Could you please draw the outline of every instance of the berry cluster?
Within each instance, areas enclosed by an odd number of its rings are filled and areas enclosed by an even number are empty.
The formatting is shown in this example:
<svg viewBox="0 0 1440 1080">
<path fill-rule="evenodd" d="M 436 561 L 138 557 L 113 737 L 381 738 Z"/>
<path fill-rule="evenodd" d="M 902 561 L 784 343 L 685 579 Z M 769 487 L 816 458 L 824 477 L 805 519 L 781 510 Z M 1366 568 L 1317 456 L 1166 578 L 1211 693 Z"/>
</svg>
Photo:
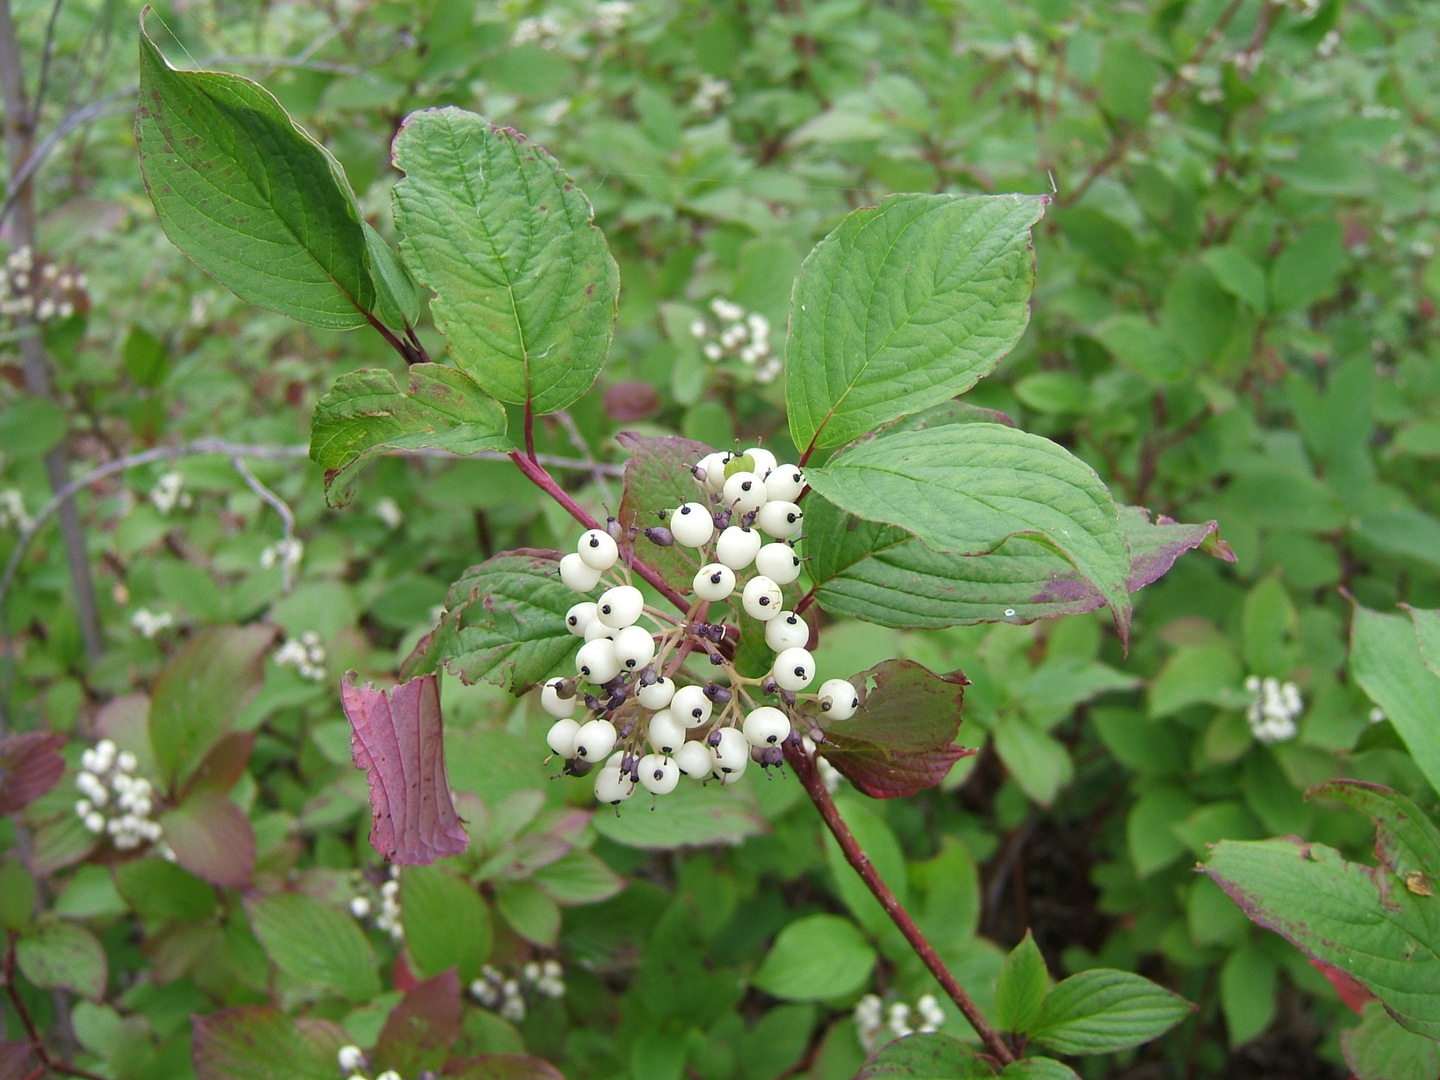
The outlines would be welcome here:
<svg viewBox="0 0 1440 1080">
<path fill-rule="evenodd" d="M 349 902 L 349 909 L 353 917 L 362 921 L 370 919 L 374 928 L 388 934 L 396 943 L 402 941 L 404 936 L 401 907 L 399 895 L 400 883 L 397 879 L 397 868 L 391 864 L 388 878 L 380 885 L 378 911 L 374 900 L 364 891 L 358 891 Z"/>
<path fill-rule="evenodd" d="M 914 1008 L 902 1001 L 894 1001 L 887 1007 L 878 995 L 866 994 L 856 1005 L 853 1013 L 858 1037 L 866 1053 L 871 1053 L 886 1041 L 914 1034 L 935 1032 L 944 1024 L 945 1015 L 936 998 L 931 994 L 921 995 Z M 919 1025 L 912 1023 L 918 1015 Z"/>
<path fill-rule="evenodd" d="M 108 835 L 117 849 L 127 850 L 158 841 L 162 834 L 161 825 L 150 817 L 153 811 L 153 788 L 149 781 L 134 775 L 138 766 L 136 756 L 128 751 L 118 751 L 114 741 L 102 739 L 95 747 L 84 751 L 81 760 L 82 768 L 75 781 L 82 796 L 75 804 L 75 812 L 90 833 Z"/>
<path fill-rule="evenodd" d="M 557 999 L 565 995 L 566 987 L 563 976 L 563 969 L 557 960 L 529 961 L 522 968 L 518 977 L 509 977 L 490 964 L 483 965 L 479 976 L 469 986 L 469 993 L 478 1003 L 509 1021 L 516 1023 L 523 1021 L 527 1013 L 526 994 L 527 990 L 542 997 Z"/>
<path fill-rule="evenodd" d="M 9 255 L 0 269 L 0 314 L 14 318 L 29 317 L 40 323 L 68 318 L 78 310 L 89 310 L 85 276 L 77 271 L 63 269 L 53 262 L 36 259 L 29 247 L 21 247 Z"/>
<path fill-rule="evenodd" d="M 326 678 L 325 662 L 327 653 L 316 631 L 305 631 L 297 638 L 288 640 L 272 655 L 273 662 L 279 666 L 294 666 L 303 678 L 314 681 L 322 681 Z"/>
<path fill-rule="evenodd" d="M 364 1071 L 368 1064 L 366 1056 L 358 1045 L 350 1044 L 340 1048 L 337 1053 L 338 1064 L 343 1075 L 349 1080 L 367 1080 Z M 387 1070 L 375 1076 L 375 1080 L 401 1080 L 400 1074 L 394 1070 Z"/>
<path fill-rule="evenodd" d="M 1247 719 L 1257 741 L 1267 745 L 1292 739 L 1298 734 L 1296 720 L 1303 712 L 1304 704 L 1297 686 L 1292 682 L 1281 682 L 1273 677 L 1249 676 L 1244 687 L 1251 697 L 1247 710 Z"/>
<path fill-rule="evenodd" d="M 596 768 L 595 791 L 599 801 L 618 805 L 641 787 L 657 796 L 674 791 L 683 776 L 729 784 L 739 781 L 752 761 L 769 768 L 783 763 L 783 745 L 792 738 L 800 695 L 815 679 L 815 663 L 807 647 L 811 630 L 799 615 L 786 607 L 784 589 L 798 580 L 802 563 L 792 544 L 800 538 L 803 513 L 796 501 L 806 488 L 803 472 L 761 448 L 708 455 L 692 468 L 697 498 L 660 513 L 666 524 L 641 531 L 653 545 L 695 550 L 697 565 L 689 608 L 680 619 L 646 606 L 611 530 L 589 529 L 558 565 L 562 582 L 582 595 L 607 585 L 597 599 L 577 602 L 566 614 L 567 629 L 583 641 L 576 654 L 574 677 L 552 679 L 541 686 L 541 705 L 555 720 L 546 738 L 552 752 L 566 759 L 566 772 L 580 776 Z M 761 633 L 776 659 L 763 678 L 744 678 L 730 663 L 736 641 L 745 632 Z M 806 697 L 831 719 L 848 719 L 860 705 L 851 682 L 832 678 Z M 703 653 L 721 677 L 688 683 L 683 669 L 687 658 Z M 710 605 L 727 602 L 732 613 L 739 601 L 736 626 L 710 615 Z M 775 698 L 776 704 L 756 704 L 759 697 Z M 640 625 L 643 616 L 657 629 Z"/>
<path fill-rule="evenodd" d="M 723 298 L 714 298 L 709 309 L 720 322 L 718 327 L 699 317 L 690 324 L 690 335 L 701 343 L 701 351 L 708 361 L 715 363 L 728 359 L 737 359 L 754 370 L 755 381 L 762 384 L 773 382 L 783 368 L 780 359 L 773 355 L 769 340 L 770 322 L 759 312 L 748 312 L 740 305 Z"/>
</svg>

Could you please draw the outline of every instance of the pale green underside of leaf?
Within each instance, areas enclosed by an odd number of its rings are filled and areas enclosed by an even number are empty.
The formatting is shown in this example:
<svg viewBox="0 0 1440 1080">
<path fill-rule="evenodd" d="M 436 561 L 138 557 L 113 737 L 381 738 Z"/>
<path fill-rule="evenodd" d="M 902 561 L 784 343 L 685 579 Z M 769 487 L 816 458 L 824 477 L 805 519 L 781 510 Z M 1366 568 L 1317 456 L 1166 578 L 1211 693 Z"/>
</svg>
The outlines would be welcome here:
<svg viewBox="0 0 1440 1080">
<path fill-rule="evenodd" d="M 1044 212 L 1045 199 L 1026 195 L 970 196 L 906 194 L 887 197 L 879 206 L 854 211 L 807 256 L 793 290 L 786 358 L 786 400 L 791 434 L 797 448 L 839 446 L 893 419 L 960 395 L 989 373 L 1019 339 L 1027 323 L 1035 270 L 1029 230 Z"/>
<path fill-rule="evenodd" d="M 1016 550 L 1022 557 L 1027 549 L 1052 552 L 1074 568 L 1110 606 L 1123 635 L 1128 628 L 1130 606 L 1126 585 L 1130 572 L 1130 553 L 1115 503 L 1093 470 L 1051 441 L 998 424 L 972 423 L 889 434 L 850 449 L 822 468 L 807 469 L 809 484 L 827 500 L 867 521 L 886 523 L 911 533 L 934 554 L 946 556 L 951 565 L 960 557 L 986 555 L 1013 538 L 1029 541 Z M 921 559 L 919 569 L 930 576 L 951 577 L 941 563 Z M 1017 618 L 1020 607 L 991 607 L 984 619 Z M 899 548 L 903 541 L 897 532 L 876 537 Z M 806 552 L 826 551 L 810 532 Z M 828 552 L 812 572 L 824 575 Z M 995 585 L 1010 582 L 1010 573 L 1004 571 Z"/>
<path fill-rule="evenodd" d="M 310 457 L 324 468 L 327 497 L 332 505 L 345 505 L 353 495 L 358 469 L 375 456 L 389 450 L 439 449 L 459 455 L 509 449 L 505 410 L 459 369 L 439 364 L 416 364 L 409 367 L 409 392 L 401 392 L 393 375 L 385 369 L 362 369 L 343 375 L 317 404 L 312 417 Z"/>
<path fill-rule="evenodd" d="M 142 174 L 163 228 L 176 246 L 240 298 L 314 326 L 343 330 L 363 325 L 376 300 L 368 262 L 366 239 L 354 201 L 329 153 L 296 126 L 272 95 L 254 82 L 230 74 L 174 71 L 142 31 L 140 43 L 140 96 L 135 129 Z"/>
<path fill-rule="evenodd" d="M 616 314 L 619 272 L 587 200 L 546 152 L 517 133 L 457 108 L 445 108 L 412 113 L 394 141 L 394 161 L 407 175 L 394 189 L 395 217 L 401 235 L 401 256 L 417 280 L 438 294 L 431 304 L 436 324 L 448 338 L 452 358 L 492 396 L 510 403 L 530 402 L 535 413 L 549 413 L 573 403 L 592 385 L 607 356 Z"/>
<path fill-rule="evenodd" d="M 1417 624 L 1405 616 L 1378 613 L 1356 605 L 1352 627 L 1350 666 L 1356 681 L 1384 713 L 1404 741 L 1415 762 L 1435 790 L 1440 793 L 1440 676 L 1426 664 L 1421 648 L 1422 638 L 1417 636 Z M 1421 619 L 1420 628 L 1426 631 L 1428 620 Z"/>
<path fill-rule="evenodd" d="M 1031 1033 L 1032 1040 L 1066 1055 L 1117 1052 L 1154 1039 L 1181 1021 L 1193 1009 L 1187 1001 L 1139 975 L 1111 969 L 1091 969 L 1065 979 L 1052 990 Z"/>
</svg>

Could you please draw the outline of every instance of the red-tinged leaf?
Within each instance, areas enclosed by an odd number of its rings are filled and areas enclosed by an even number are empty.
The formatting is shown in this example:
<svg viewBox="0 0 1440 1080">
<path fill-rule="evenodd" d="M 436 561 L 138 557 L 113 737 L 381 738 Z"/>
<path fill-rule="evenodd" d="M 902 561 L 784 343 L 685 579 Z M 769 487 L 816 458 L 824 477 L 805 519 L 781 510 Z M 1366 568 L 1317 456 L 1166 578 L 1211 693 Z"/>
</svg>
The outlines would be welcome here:
<svg viewBox="0 0 1440 1080">
<path fill-rule="evenodd" d="M 16 960 L 21 971 L 34 985 L 46 989 L 66 989 L 95 1001 L 103 1000 L 108 977 L 107 957 L 101 943 L 85 928 L 73 922 L 53 917 L 42 917 L 32 929 L 19 936 L 15 948 Z"/>
<path fill-rule="evenodd" d="M 337 1056 L 339 1048 L 352 1040 L 334 1023 L 311 1020 L 296 1021 L 271 1006 L 237 1006 L 193 1019 L 192 1062 L 199 1080 L 335 1080 L 338 1075 Z"/>
<path fill-rule="evenodd" d="M 159 773 L 149 735 L 150 698 L 143 694 L 128 694 L 113 699 L 101 707 L 95 718 L 95 732 L 98 737 L 109 738 L 116 743 L 118 750 L 131 752 L 137 756 L 137 775 L 156 777 Z"/>
<path fill-rule="evenodd" d="M 618 517 L 620 525 L 627 535 L 631 529 L 643 529 L 667 523 L 657 513 L 691 501 L 705 501 L 703 489 L 692 477 L 689 469 L 712 450 L 704 444 L 676 436 L 646 437 L 627 431 L 616 435 L 616 441 L 632 454 L 624 466 L 623 491 Z M 688 591 L 694 579 L 695 567 L 690 550 L 677 547 L 659 548 L 640 535 L 634 542 L 638 555 L 661 574 L 669 585 Z"/>
<path fill-rule="evenodd" d="M 0 1080 L 21 1080 L 31 1075 L 36 1065 L 31 1045 L 27 1042 L 0 1039 Z"/>
<path fill-rule="evenodd" d="M 61 735 L 39 732 L 30 732 L 0 739 L 0 816 L 16 813 L 47 792 L 59 781 L 65 770 L 65 762 L 59 751 L 65 740 Z"/>
<path fill-rule="evenodd" d="M 640 421 L 654 415 L 659 411 L 661 404 L 658 393 L 647 381 L 627 381 L 608 388 L 603 397 L 603 403 L 606 414 L 614 421 L 625 423 Z"/>
<path fill-rule="evenodd" d="M 256 738 L 256 732 L 232 732 L 220 740 L 199 765 L 189 782 L 185 794 L 201 789 L 221 793 L 228 793 L 243 775 L 250 758 Z"/>
<path fill-rule="evenodd" d="M 352 728 L 351 747 L 355 765 L 366 772 L 373 814 L 370 842 L 387 859 L 401 865 L 426 865 L 442 857 L 457 854 L 468 846 L 468 837 L 454 807 L 444 761 L 443 730 L 437 677 L 432 674 L 420 676 L 387 691 L 357 686 L 352 671 L 342 683 L 342 703 Z"/>
<path fill-rule="evenodd" d="M 866 794 L 879 799 L 911 795 L 941 782 L 955 761 L 974 752 L 953 744 L 960 725 L 964 686 L 969 682 L 960 671 L 941 676 L 909 660 L 890 660 L 874 667 L 851 680 L 861 695 L 862 707 L 850 720 L 829 722 L 819 753 Z"/>
<path fill-rule="evenodd" d="M 382 1029 L 372 1057 L 377 1070 L 393 1069 L 403 1076 L 417 1076 L 422 1070 L 436 1068 L 441 1064 L 460 1033 L 462 1016 L 459 980 L 453 968 L 411 987 L 390 1013 Z"/>
<path fill-rule="evenodd" d="M 174 851 L 177 864 L 215 885 L 241 889 L 248 885 L 255 861 L 256 845 L 253 829 L 244 811 L 226 796 L 216 791 L 200 790 L 191 795 L 180 805 L 162 815 L 160 820 L 166 841 Z"/>
<path fill-rule="evenodd" d="M 1318 959 L 1310 958 L 1309 963 L 1329 981 L 1339 995 L 1343 1003 L 1358 1015 L 1363 1014 L 1365 1003 L 1376 999 L 1368 990 L 1346 973 Z"/>
<path fill-rule="evenodd" d="M 565 1080 L 562 1074 L 546 1061 L 524 1055 L 491 1054 L 452 1060 L 446 1064 L 440 1075 L 451 1080 Z"/>
</svg>

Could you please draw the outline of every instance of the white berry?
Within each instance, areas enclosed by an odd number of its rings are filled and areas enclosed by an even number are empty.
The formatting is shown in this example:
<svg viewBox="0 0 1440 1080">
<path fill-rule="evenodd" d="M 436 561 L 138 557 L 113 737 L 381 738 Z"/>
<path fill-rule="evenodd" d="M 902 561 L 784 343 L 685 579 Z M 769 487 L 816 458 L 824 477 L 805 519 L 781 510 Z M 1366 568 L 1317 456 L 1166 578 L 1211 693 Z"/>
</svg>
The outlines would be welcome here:
<svg viewBox="0 0 1440 1080">
<path fill-rule="evenodd" d="M 585 593 L 593 589 L 600 581 L 601 571 L 593 568 L 586 564 L 577 553 L 571 553 L 561 558 L 559 565 L 560 578 L 566 587 L 576 592 Z"/>
<path fill-rule="evenodd" d="M 762 706 L 749 713 L 744 721 L 742 731 L 745 738 L 752 746 L 760 747 L 777 745 L 790 735 L 791 727 L 788 717 L 779 709 L 768 706 Z"/>
<path fill-rule="evenodd" d="M 796 465 L 782 464 L 775 467 L 765 478 L 765 483 L 767 500 L 777 500 L 793 503 L 805 489 L 805 478 L 803 473 Z"/>
<path fill-rule="evenodd" d="M 614 639 L 617 658 L 624 670 L 637 671 L 647 666 L 655 656 L 655 644 L 651 632 L 645 628 L 637 625 L 632 625 L 617 631 Z"/>
<path fill-rule="evenodd" d="M 710 563 L 700 568 L 693 580 L 693 590 L 700 599 L 712 602 L 724 600 L 732 594 L 736 585 L 735 571 L 722 563 Z"/>
<path fill-rule="evenodd" d="M 616 766 L 607 766 L 597 771 L 594 788 L 598 802 L 616 805 L 634 795 L 635 783 Z"/>
<path fill-rule="evenodd" d="M 581 646 L 576 657 L 577 673 L 592 684 L 601 685 L 615 678 L 621 672 L 621 662 L 618 656 L 614 642 L 607 638 L 597 638 Z"/>
<path fill-rule="evenodd" d="M 605 531 L 598 529 L 591 529 L 583 533 L 577 545 L 577 553 L 585 564 L 595 570 L 603 571 L 611 568 L 618 559 L 618 547 L 614 539 Z"/>
<path fill-rule="evenodd" d="M 752 471 L 763 478 L 777 466 L 777 457 L 769 450 L 762 447 L 752 447 L 742 452 L 752 460 Z"/>
<path fill-rule="evenodd" d="M 715 773 L 722 774 L 743 773 L 750 760 L 750 744 L 741 731 L 733 728 L 721 728 L 718 733 L 718 742 L 711 747 Z"/>
<path fill-rule="evenodd" d="M 662 677 L 647 686 L 641 686 L 637 693 L 637 698 L 643 707 L 652 710 L 660 710 L 666 708 L 670 703 L 676 689 L 676 684 L 670 678 Z"/>
<path fill-rule="evenodd" d="M 738 572 L 751 564 L 763 543 L 763 539 L 758 531 L 733 525 L 723 530 L 716 542 L 716 560 Z"/>
<path fill-rule="evenodd" d="M 801 561 L 793 549 L 788 544 L 778 542 L 763 545 L 755 557 L 755 567 L 758 572 L 782 586 L 796 581 L 800 575 Z"/>
<path fill-rule="evenodd" d="M 598 761 L 606 757 L 614 747 L 617 740 L 617 733 L 613 723 L 604 719 L 594 719 L 580 726 L 575 736 L 574 755 L 590 761 Z"/>
<path fill-rule="evenodd" d="M 714 758 L 708 745 L 700 741 L 685 743 L 676 749 L 672 759 L 684 774 L 695 779 L 703 779 L 710 775 L 714 767 Z"/>
<path fill-rule="evenodd" d="M 712 702 L 704 693 L 704 688 L 697 685 L 682 686 L 675 692 L 670 705 L 671 711 L 680 722 L 689 728 L 701 727 L 710 717 L 712 709 Z"/>
<path fill-rule="evenodd" d="M 559 718 L 569 717 L 573 715 L 578 703 L 578 696 L 572 693 L 568 698 L 559 696 L 558 685 L 562 680 L 551 680 L 542 687 L 541 696 L 541 704 L 545 711 L 552 716 Z"/>
<path fill-rule="evenodd" d="M 612 639 L 616 631 L 602 622 L 597 617 L 586 626 L 583 635 L 584 641 L 588 642 L 602 638 Z"/>
<path fill-rule="evenodd" d="M 611 588 L 602 593 L 597 603 L 597 617 L 602 623 L 613 628 L 619 629 L 633 625 L 638 619 L 643 610 L 644 602 L 643 596 L 639 589 L 628 585 L 619 585 Z"/>
<path fill-rule="evenodd" d="M 567 717 L 556 720 L 547 733 L 546 740 L 548 745 L 553 752 L 562 757 L 569 758 L 575 755 L 576 738 L 581 726 L 573 719 Z"/>
<path fill-rule="evenodd" d="M 783 608 L 783 595 L 779 585 L 765 575 L 756 575 L 745 584 L 742 594 L 742 603 L 747 614 L 760 621 L 769 621 L 777 617 Z"/>
<path fill-rule="evenodd" d="M 589 600 L 574 605 L 566 612 L 566 628 L 574 635 L 583 637 L 588 627 L 597 619 L 597 605 Z"/>
<path fill-rule="evenodd" d="M 702 482 L 708 494 L 719 494 L 723 489 L 725 478 L 725 466 L 734 455 L 730 452 L 721 451 L 708 455 L 698 463 L 698 468 L 704 471 L 705 476 Z"/>
<path fill-rule="evenodd" d="M 802 527 L 803 511 L 793 502 L 778 500 L 769 500 L 760 507 L 755 522 L 758 528 L 771 536 L 781 540 L 793 538 L 801 532 Z"/>
<path fill-rule="evenodd" d="M 809 636 L 809 627 L 803 619 L 792 611 L 782 611 L 765 625 L 765 638 L 767 646 L 777 653 L 792 647 L 802 647 L 808 644 Z"/>
<path fill-rule="evenodd" d="M 673 754 L 686 742 L 686 728 L 670 709 L 661 709 L 651 716 L 648 724 L 647 738 L 651 747 L 663 754 Z"/>
<path fill-rule="evenodd" d="M 656 795 L 668 794 L 678 785 L 681 771 L 671 757 L 652 753 L 642 758 L 638 764 L 640 784 Z"/>
<path fill-rule="evenodd" d="M 724 506 L 732 509 L 738 514 L 759 509 L 767 499 L 765 484 L 761 477 L 754 472 L 742 471 L 731 474 L 725 481 L 721 497 Z"/>
<path fill-rule="evenodd" d="M 815 676 L 815 667 L 813 658 L 809 651 L 802 647 L 794 647 L 783 650 L 777 656 L 772 669 L 772 675 L 777 685 L 786 690 L 801 691 L 812 682 Z"/>
<path fill-rule="evenodd" d="M 689 502 L 678 507 L 671 515 L 669 526 L 676 542 L 687 547 L 699 547 L 709 542 L 714 531 L 714 525 L 711 513 L 705 506 L 697 502 Z"/>
<path fill-rule="evenodd" d="M 818 694 L 819 709 L 833 719 L 844 720 L 853 716 L 859 706 L 858 695 L 850 681 L 842 679 L 831 679 L 821 684 Z"/>
</svg>

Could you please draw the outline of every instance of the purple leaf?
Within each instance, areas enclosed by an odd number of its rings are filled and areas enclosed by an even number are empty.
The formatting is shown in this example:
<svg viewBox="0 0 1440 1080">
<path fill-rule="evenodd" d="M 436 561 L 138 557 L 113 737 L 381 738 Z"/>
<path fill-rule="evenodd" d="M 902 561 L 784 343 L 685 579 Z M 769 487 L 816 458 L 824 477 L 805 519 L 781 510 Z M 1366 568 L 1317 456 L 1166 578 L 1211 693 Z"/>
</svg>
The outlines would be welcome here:
<svg viewBox="0 0 1440 1080">
<path fill-rule="evenodd" d="M 59 751 L 65 740 L 61 735 L 38 732 L 31 732 L 11 736 L 0 741 L 0 816 L 16 813 L 54 787 L 64 773 L 65 762 Z"/>
<path fill-rule="evenodd" d="M 225 795 L 215 791 L 198 790 L 180 805 L 162 815 L 160 819 L 166 841 L 175 852 L 176 861 L 181 867 L 214 884 L 232 888 L 243 888 L 248 885 L 256 854 L 256 843 L 251 825 L 243 810 Z"/>
<path fill-rule="evenodd" d="M 526 1055 L 510 1054 L 488 1054 L 449 1061 L 440 1074 L 448 1080 L 565 1080 L 562 1074 L 547 1062 Z"/>
<path fill-rule="evenodd" d="M 0 1080 L 20 1080 L 31 1075 L 32 1050 L 28 1042 L 0 1039 Z"/>
<path fill-rule="evenodd" d="M 851 720 L 829 722 L 819 753 L 868 796 L 886 798 L 910 795 L 940 783 L 956 760 L 975 752 L 953 744 L 961 721 L 965 677 L 960 671 L 941 676 L 910 660 L 890 660 L 874 667 L 851 680 L 861 694 L 863 706 Z"/>
<path fill-rule="evenodd" d="M 418 1075 L 422 1070 L 438 1067 L 460 1034 L 462 1017 L 460 987 L 456 970 L 452 968 L 412 987 L 392 1010 L 386 1020 L 372 1056 L 377 1069 L 392 1069 L 404 1076 Z"/>
<path fill-rule="evenodd" d="M 469 840 L 453 804 L 444 762 L 443 731 L 437 675 L 427 673 L 387 691 L 357 686 L 355 672 L 348 672 L 342 685 L 342 703 L 352 729 L 351 747 L 355 766 L 366 771 L 373 814 L 370 842 L 387 859 L 401 865 L 424 865 L 466 849 Z"/>
</svg>

